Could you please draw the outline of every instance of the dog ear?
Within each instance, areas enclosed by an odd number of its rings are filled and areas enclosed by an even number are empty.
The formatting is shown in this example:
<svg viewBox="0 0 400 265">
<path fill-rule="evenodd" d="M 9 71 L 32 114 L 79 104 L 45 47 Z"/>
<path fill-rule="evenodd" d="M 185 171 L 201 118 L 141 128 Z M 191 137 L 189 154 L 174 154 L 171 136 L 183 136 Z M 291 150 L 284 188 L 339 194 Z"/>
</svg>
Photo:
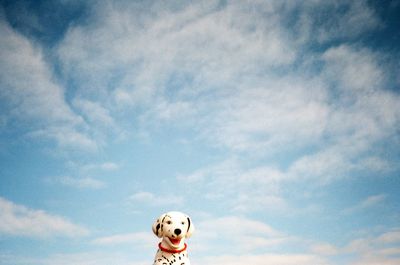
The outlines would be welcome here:
<svg viewBox="0 0 400 265">
<path fill-rule="evenodd" d="M 157 237 L 161 238 L 163 235 L 163 222 L 162 224 L 164 217 L 165 219 L 166 214 L 163 214 L 154 222 L 152 228 L 153 232 Z"/>
<path fill-rule="evenodd" d="M 186 238 L 189 238 L 191 236 L 195 229 L 190 217 L 188 216 L 186 216 L 188 224 L 187 232 L 186 234 Z"/>
</svg>

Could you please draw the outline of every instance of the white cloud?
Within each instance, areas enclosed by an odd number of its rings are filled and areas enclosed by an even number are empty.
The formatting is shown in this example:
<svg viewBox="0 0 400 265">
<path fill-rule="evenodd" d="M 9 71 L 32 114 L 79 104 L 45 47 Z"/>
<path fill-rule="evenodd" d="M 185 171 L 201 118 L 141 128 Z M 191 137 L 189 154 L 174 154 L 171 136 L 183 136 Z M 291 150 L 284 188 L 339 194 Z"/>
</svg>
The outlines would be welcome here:
<svg viewBox="0 0 400 265">
<path fill-rule="evenodd" d="M 267 211 L 277 213 L 287 213 L 290 209 L 285 199 L 282 197 L 275 195 L 268 195 L 255 191 L 254 194 L 243 193 L 238 196 L 238 198 L 234 201 L 234 205 L 232 209 L 233 211 L 244 212 L 263 211 Z"/>
<path fill-rule="evenodd" d="M 271 80 L 265 80 L 265 84 L 261 87 L 244 87 L 231 95 L 220 99 L 219 110 L 214 113 L 215 118 L 211 119 L 212 124 L 205 129 L 211 139 L 215 139 L 217 143 L 234 150 L 268 150 L 274 152 L 281 150 L 298 148 L 308 144 L 312 141 L 318 141 L 326 128 L 326 123 L 330 109 L 326 102 L 327 96 L 325 89 L 318 84 L 304 80 L 294 80 L 290 78 Z"/>
<path fill-rule="evenodd" d="M 295 24 L 293 33 L 296 37 L 297 42 L 302 45 L 313 43 L 324 44 L 336 41 L 353 41 L 358 39 L 369 32 L 382 28 L 383 22 L 379 16 L 367 1 L 363 0 L 352 2 L 340 0 L 336 1 L 318 1 L 296 2 L 292 2 L 292 9 L 297 10 L 299 17 L 297 23 Z"/>
<path fill-rule="evenodd" d="M 325 72 L 328 82 L 336 82 L 336 92 L 338 96 L 336 100 L 337 107 L 334 111 L 329 125 L 331 128 L 329 132 L 341 140 L 339 137 L 345 137 L 350 138 L 354 145 L 359 142 L 370 145 L 376 141 L 381 140 L 396 133 L 396 126 L 400 117 L 400 112 L 394 106 L 399 104 L 400 99 L 399 95 L 390 91 L 385 89 L 385 68 L 382 64 L 382 59 L 379 58 L 379 54 L 375 54 L 369 50 L 345 45 L 329 49 L 321 56 L 326 62 L 326 67 Z M 335 89 L 331 90 L 335 93 Z M 355 124 L 354 120 L 358 120 Z"/>
<path fill-rule="evenodd" d="M 216 265 L 241 265 L 245 264 L 262 265 L 268 264 L 281 265 L 308 265 L 312 264 L 319 265 L 325 265 L 330 264 L 324 260 L 319 257 L 313 255 L 303 254 L 263 254 L 261 255 L 230 255 L 210 257 L 199 259 L 198 264 L 202 264 L 209 265 L 213 264 Z"/>
<path fill-rule="evenodd" d="M 99 180 L 89 177 L 80 178 L 76 178 L 68 176 L 64 176 L 60 177 L 48 178 L 49 182 L 61 184 L 61 185 L 75 188 L 84 189 L 100 189 L 105 187 L 106 185 L 105 183 Z"/>
<path fill-rule="evenodd" d="M 130 200 L 135 203 L 146 204 L 152 206 L 156 206 L 175 205 L 182 205 L 184 201 L 183 197 L 170 194 L 154 194 L 150 192 L 142 191 L 134 194 L 129 197 Z"/>
<path fill-rule="evenodd" d="M 369 5 L 367 1 L 358 1 L 354 2 L 342 1 L 317 1 L 317 5 L 309 4 L 310 8 L 308 11 L 309 15 L 313 16 L 316 20 L 323 21 L 315 30 L 315 35 L 318 41 L 325 42 L 340 39 L 355 39 L 365 33 L 378 28 L 382 26 L 382 21 L 372 8 Z M 330 9 L 329 14 L 322 17 L 323 10 Z M 320 12 L 316 11 L 311 7 L 318 8 L 318 3 L 322 9 Z"/>
<path fill-rule="evenodd" d="M 365 1 L 358 3 L 315 1 L 311 3 L 297 4 L 292 2 L 273 3 L 233 1 L 219 8 L 216 3 L 184 5 L 177 9 L 165 4 L 150 5 L 143 13 L 137 14 L 136 6 L 127 4 L 97 5 L 88 24 L 72 26 L 57 49 L 65 74 L 82 83 L 77 92 L 88 99 L 94 88 L 102 90 L 97 98 L 101 103 L 86 99 L 79 99 L 102 107 L 101 115 L 96 120 L 108 119 L 114 110 L 133 111 L 140 126 L 146 129 L 157 128 L 160 122 L 169 126 L 187 126 L 195 131 L 197 139 L 206 140 L 211 144 L 239 152 L 257 152 L 273 154 L 277 152 L 294 152 L 305 147 L 331 148 L 320 144 L 327 139 L 333 145 L 340 144 L 345 150 L 349 141 L 354 145 L 368 144 L 362 151 L 368 150 L 371 136 L 378 140 L 392 131 L 400 116 L 395 107 L 399 102 L 399 98 L 381 90 L 386 75 L 378 60 L 379 56 L 366 49 L 347 45 L 331 48 L 321 54 L 315 53 L 299 58 L 299 47 L 294 34 L 284 26 L 291 12 L 300 11 L 300 17 L 316 18 L 309 12 L 316 9 L 325 10 L 325 14 L 343 9 L 345 14 L 326 20 L 318 20 L 323 24 L 320 28 L 331 37 L 357 35 L 377 27 L 381 23 Z M 343 148 L 308 156 L 307 160 L 316 159 L 312 163 L 324 173 L 333 167 L 344 168 L 339 174 L 356 165 L 349 165 L 347 161 L 360 153 L 354 153 L 351 157 L 342 155 Z M 328 155 L 334 159 L 324 168 L 322 159 Z M 339 89 L 347 93 L 332 93 L 334 84 L 340 84 Z M 321 72 L 314 73 L 312 68 L 321 63 L 323 67 Z M 300 60 L 301 72 L 296 71 L 294 64 L 296 59 Z M 154 15 L 149 19 L 146 12 L 150 12 Z"/>
<path fill-rule="evenodd" d="M 76 163 L 71 163 L 71 166 L 78 166 L 80 170 L 84 172 L 91 171 L 101 170 L 102 171 L 115 171 L 119 169 L 120 167 L 121 166 L 117 163 L 109 161 L 110 162 L 98 163 L 93 163 L 87 164 L 80 166 L 81 165 L 76 165 Z"/>
<path fill-rule="evenodd" d="M 127 103 L 134 106 L 142 106 L 155 107 L 155 114 L 164 118 L 165 102 L 160 96 L 168 96 L 169 91 L 165 90 L 171 76 L 185 89 L 178 88 L 176 97 L 191 97 L 208 90 L 212 86 L 223 84 L 234 84 L 240 75 L 254 70 L 258 71 L 259 66 L 273 66 L 286 65 L 294 60 L 295 54 L 286 35 L 276 28 L 278 18 L 274 13 L 273 7 L 259 5 L 272 16 L 264 16 L 260 13 L 244 12 L 239 2 L 233 2 L 220 11 L 216 3 L 206 5 L 198 3 L 173 11 L 160 4 L 154 5 L 147 12 L 155 13 L 151 20 L 142 14 L 132 15 L 137 13 L 134 6 L 126 5 L 98 5 L 93 14 L 104 17 L 98 20 L 94 17 L 92 22 L 84 26 L 72 27 L 59 47 L 58 52 L 64 66 L 65 73 L 93 87 L 105 88 L 110 77 L 115 74 L 121 77 L 111 89 L 115 89 L 114 93 L 117 103 Z M 265 24 L 257 23 L 259 18 L 265 20 Z M 174 112 L 169 114 L 179 114 Z M 274 26 L 274 30 L 270 30 Z"/>
<path fill-rule="evenodd" d="M 28 137 L 33 138 L 43 138 L 47 139 L 56 140 L 60 147 L 64 148 L 68 150 L 81 150 L 87 152 L 92 152 L 98 150 L 98 144 L 89 137 L 73 128 L 71 128 L 67 123 L 59 126 L 55 126 L 51 125 L 44 129 L 39 129 L 31 132 L 27 134 Z"/>
<path fill-rule="evenodd" d="M 62 176 L 51 176 L 44 179 L 45 183 L 53 185 L 55 184 L 78 189 L 92 189 L 96 190 L 101 189 L 107 187 L 107 180 L 100 180 L 99 177 L 91 177 L 97 174 L 103 175 L 104 174 L 108 174 L 119 169 L 120 165 L 114 162 L 92 163 L 85 164 L 80 162 L 69 161 L 66 164 L 69 170 L 73 174 Z"/>
<path fill-rule="evenodd" d="M 31 237 L 44 238 L 56 236 L 73 237 L 86 236 L 89 232 L 86 228 L 72 223 L 64 218 L 56 215 L 52 215 L 42 210 L 38 210 L 30 209 L 22 205 L 19 205 L 0 197 L 0 233 L 2 234 L 18 236 L 26 236 Z"/>
<path fill-rule="evenodd" d="M 106 127 L 110 129 L 115 126 L 115 123 L 108 109 L 107 109 L 100 105 L 100 103 L 82 99 L 75 99 L 73 103 L 75 107 L 79 109 L 81 111 L 83 115 L 88 121 L 97 125 Z"/>
<path fill-rule="evenodd" d="M 318 179 L 320 183 L 326 183 L 336 179 L 348 176 L 355 172 L 367 173 L 372 172 L 386 173 L 397 168 L 388 157 L 382 157 L 371 155 L 374 151 L 377 143 L 391 139 L 397 134 L 397 127 L 400 117 L 400 111 L 394 106 L 400 104 L 400 99 L 399 95 L 388 90 L 384 89 L 385 81 L 385 70 L 378 55 L 367 49 L 347 45 L 343 45 L 326 50 L 321 56 L 322 61 L 326 64 L 322 72 L 321 79 L 329 89 L 327 98 L 327 114 L 324 118 L 324 126 L 322 134 L 325 138 L 323 144 L 316 145 L 316 150 L 309 154 L 301 156 L 289 167 L 288 174 L 293 179 Z"/>
<path fill-rule="evenodd" d="M 393 163 L 392 161 L 388 161 L 376 156 L 372 155 L 364 159 L 360 165 L 363 168 L 369 169 L 372 172 L 389 172 L 394 171 L 398 169 L 398 166 Z"/>
<path fill-rule="evenodd" d="M 386 244 L 395 243 L 400 243 L 400 229 L 394 229 L 394 230 L 386 232 L 381 235 L 376 239 L 378 243 Z"/>
<path fill-rule="evenodd" d="M 100 168 L 103 170 L 111 171 L 119 169 L 120 167 L 117 163 L 111 162 L 106 162 L 102 164 L 101 163 Z"/>
<path fill-rule="evenodd" d="M 375 206 L 378 204 L 382 203 L 386 198 L 386 195 L 384 194 L 380 194 L 378 195 L 370 196 L 363 201 L 361 202 L 360 207 L 363 208 L 367 208 Z"/>
<path fill-rule="evenodd" d="M 335 148 L 325 148 L 325 150 L 309 155 L 305 155 L 299 158 L 294 162 L 293 162 L 288 171 L 288 174 L 292 180 L 301 181 L 307 180 L 311 179 L 316 180 L 321 184 L 325 184 L 335 179 L 344 177 L 355 167 L 352 162 L 348 160 L 346 153 L 342 152 L 341 148 L 333 147 Z"/>
<path fill-rule="evenodd" d="M 231 216 L 224 216 L 222 217 L 209 217 L 205 220 L 196 223 L 196 235 L 191 239 L 191 243 L 193 246 L 194 255 L 198 255 L 206 256 L 215 253 L 236 253 L 239 251 L 245 251 L 249 253 L 258 250 L 267 248 L 270 249 L 287 243 L 292 239 L 263 222 L 257 221 L 243 217 Z M 228 246 L 219 242 L 229 242 Z"/>
<path fill-rule="evenodd" d="M 119 234 L 97 238 L 92 241 L 93 244 L 106 246 L 109 245 L 118 245 L 122 244 L 137 245 L 142 246 L 145 248 L 150 248 L 156 246 L 158 241 L 157 237 L 155 237 L 153 233 L 152 234 L 150 230 L 147 232 L 127 233 L 123 234 Z"/>
<path fill-rule="evenodd" d="M 58 254 L 51 256 L 48 258 L 43 260 L 43 262 L 38 264 L 49 265 L 68 265 L 72 264 L 77 265 L 107 265 L 111 264 L 120 265 L 144 265 L 149 263 L 138 261 L 137 262 L 137 258 L 132 258 L 128 257 L 122 253 L 114 253 L 112 254 L 100 252 L 83 252 L 85 253 L 62 254 Z"/>
<path fill-rule="evenodd" d="M 318 256 L 323 256 L 332 257 L 332 260 L 344 258 L 347 260 L 346 264 L 354 265 L 365 264 L 371 265 L 374 264 L 385 264 L 390 265 L 399 263 L 400 243 L 400 229 L 395 228 L 374 236 L 373 236 L 371 231 L 367 232 L 365 237 L 354 238 L 343 247 L 339 247 L 326 242 L 310 243 L 310 250 Z"/>
<path fill-rule="evenodd" d="M 74 79 L 78 85 L 76 95 L 72 102 L 91 126 L 100 127 L 99 131 L 107 132 L 104 127 L 116 127 L 113 112 L 139 110 L 129 122 L 137 122 L 136 117 L 141 116 L 139 127 L 164 122 L 171 124 L 189 124 L 203 140 L 237 151 L 285 152 L 295 150 L 311 144 L 318 144 L 326 135 L 344 137 L 356 130 L 357 134 L 367 131 L 367 136 L 384 133 L 386 127 L 391 129 L 399 119 L 399 114 L 394 109 L 399 100 L 380 92 L 370 97 L 369 91 L 379 90 L 385 75 L 377 60 L 378 56 L 365 49 L 358 49 L 344 45 L 329 49 L 322 54 L 312 54 L 311 61 L 322 59 L 326 64 L 321 76 L 311 79 L 293 71 L 293 64 L 298 56 L 299 48 L 291 31 L 284 27 L 288 14 L 298 10 L 303 18 L 316 19 L 310 12 L 316 9 L 336 11 L 343 9 L 345 14 L 322 21 L 321 29 L 330 36 L 337 34 L 345 36 L 357 34 L 376 28 L 380 22 L 365 1 L 356 3 L 315 1 L 303 4 L 289 3 L 270 3 L 233 1 L 219 8 L 216 3 L 183 5 L 178 9 L 159 3 L 138 14 L 136 5 L 124 3 L 97 5 L 85 25 L 72 25 L 57 48 L 57 53 L 61 61 L 64 77 Z M 87 147 L 92 141 L 69 132 L 74 137 L 64 137 L 60 134 L 45 131 L 38 134 L 60 139 L 64 144 L 77 144 L 82 141 Z M 333 100 L 329 91 L 331 82 L 340 82 L 341 87 L 351 89 L 346 95 L 347 99 Z M 358 103 L 347 108 L 342 108 L 342 103 L 351 102 L 358 99 Z M 275 67 L 288 67 L 287 71 L 277 71 Z M 358 126 L 353 123 L 354 118 L 363 121 Z M 152 19 L 146 16 L 147 12 L 152 12 Z"/>
<path fill-rule="evenodd" d="M 314 253 L 319 256 L 329 256 L 336 255 L 339 253 L 339 249 L 335 246 L 331 244 L 325 242 L 321 243 L 313 244 L 310 248 L 311 252 Z"/>
<path fill-rule="evenodd" d="M 232 158 L 198 170 L 186 175 L 177 175 L 178 185 L 185 186 L 185 192 L 195 199 L 198 198 L 206 199 L 211 203 L 219 203 L 231 211 L 237 213 L 260 212 L 289 213 L 291 208 L 286 199 L 282 197 L 281 190 L 282 183 L 288 180 L 287 175 L 282 171 L 274 167 L 262 166 L 247 166 L 240 159 Z"/>
<path fill-rule="evenodd" d="M 327 73 L 331 74 L 333 79 L 340 82 L 339 88 L 350 94 L 349 96 L 355 97 L 360 96 L 368 96 L 371 91 L 381 89 L 381 86 L 384 74 L 378 65 L 377 57 L 371 51 L 364 49 L 355 49 L 346 45 L 343 45 L 329 49 L 321 56 L 327 63 L 328 68 Z M 353 93 L 362 90 L 364 94 Z M 346 91 L 348 89 L 351 91 Z"/>
<path fill-rule="evenodd" d="M 145 265 L 149 262 L 141 261 L 137 261 L 140 260 L 136 257 L 128 257 L 125 253 L 119 252 L 111 252 L 109 253 L 92 251 L 92 252 L 64 253 L 56 253 L 51 255 L 47 257 L 39 258 L 30 257 L 26 257 L 19 255 L 0 255 L 1 260 L 3 265 L 26 265 L 30 264 L 41 265 L 68 265 L 72 264 L 77 265 L 111 265 L 109 264 L 118 265 Z"/>
<path fill-rule="evenodd" d="M 65 100 L 63 88 L 54 80 L 50 67 L 46 62 L 41 50 L 26 38 L 15 32 L 6 22 L 0 21 L 0 33 L 2 37 L 0 41 L 0 99 L 8 116 L 19 121 L 15 124 L 22 123 L 27 124 L 31 127 L 30 131 L 25 132 L 32 136 L 38 136 L 54 140 L 60 144 L 66 146 L 80 147 L 92 150 L 96 148 L 96 143 L 86 135 L 83 129 L 85 125 L 81 117 L 73 112 Z"/>
<path fill-rule="evenodd" d="M 400 263 L 400 259 L 398 258 L 381 258 L 371 257 L 367 257 L 367 258 L 351 263 L 351 265 L 396 265 Z"/>
<path fill-rule="evenodd" d="M 390 230 L 385 232 L 380 235 L 374 237 L 372 236 L 365 237 L 352 240 L 344 249 L 344 252 L 357 254 L 357 258 L 350 264 L 353 265 L 366 264 L 370 265 L 377 264 L 375 265 L 382 264 L 393 265 L 398 263 L 400 260 L 397 253 L 400 253 L 400 231 L 397 227 L 397 229 Z"/>
</svg>

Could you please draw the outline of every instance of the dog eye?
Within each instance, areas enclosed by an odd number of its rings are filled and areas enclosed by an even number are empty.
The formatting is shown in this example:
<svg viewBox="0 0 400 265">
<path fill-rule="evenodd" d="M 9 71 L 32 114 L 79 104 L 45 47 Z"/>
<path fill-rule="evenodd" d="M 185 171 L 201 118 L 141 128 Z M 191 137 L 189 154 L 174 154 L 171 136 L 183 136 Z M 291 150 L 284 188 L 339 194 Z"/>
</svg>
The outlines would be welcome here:
<svg viewBox="0 0 400 265">
<path fill-rule="evenodd" d="M 171 221 L 167 221 L 167 225 L 168 223 L 169 225 L 173 223 Z"/>
<path fill-rule="evenodd" d="M 185 222 L 181 222 L 182 225 L 185 225 Z"/>
</svg>

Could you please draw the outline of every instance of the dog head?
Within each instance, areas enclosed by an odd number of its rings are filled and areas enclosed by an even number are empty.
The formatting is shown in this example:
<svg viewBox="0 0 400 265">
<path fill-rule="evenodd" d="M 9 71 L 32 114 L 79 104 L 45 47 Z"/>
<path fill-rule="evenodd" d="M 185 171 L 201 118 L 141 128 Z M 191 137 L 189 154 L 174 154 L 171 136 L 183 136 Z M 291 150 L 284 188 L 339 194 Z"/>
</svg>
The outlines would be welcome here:
<svg viewBox="0 0 400 265">
<path fill-rule="evenodd" d="M 173 249 L 177 249 L 181 248 L 184 244 L 184 239 L 190 237 L 194 231 L 194 226 L 189 216 L 185 215 L 184 213 L 178 212 L 169 212 L 160 216 L 153 224 L 152 229 L 155 235 L 160 238 L 163 238 L 163 242 Z"/>
</svg>

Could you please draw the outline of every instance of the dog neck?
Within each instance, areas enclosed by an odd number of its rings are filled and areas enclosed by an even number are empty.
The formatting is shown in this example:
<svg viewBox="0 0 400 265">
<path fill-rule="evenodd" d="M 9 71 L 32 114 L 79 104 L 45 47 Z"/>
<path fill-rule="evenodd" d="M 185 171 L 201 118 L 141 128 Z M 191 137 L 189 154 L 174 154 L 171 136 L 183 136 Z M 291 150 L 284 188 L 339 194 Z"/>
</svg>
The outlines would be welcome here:
<svg viewBox="0 0 400 265">
<path fill-rule="evenodd" d="M 184 243 L 184 247 L 182 249 L 178 249 L 174 250 L 175 249 L 169 249 L 162 246 L 161 241 L 158 246 L 160 247 L 158 248 L 164 252 L 171 253 L 175 254 L 180 253 L 186 250 L 187 249 L 187 245 L 188 244 Z"/>
</svg>

